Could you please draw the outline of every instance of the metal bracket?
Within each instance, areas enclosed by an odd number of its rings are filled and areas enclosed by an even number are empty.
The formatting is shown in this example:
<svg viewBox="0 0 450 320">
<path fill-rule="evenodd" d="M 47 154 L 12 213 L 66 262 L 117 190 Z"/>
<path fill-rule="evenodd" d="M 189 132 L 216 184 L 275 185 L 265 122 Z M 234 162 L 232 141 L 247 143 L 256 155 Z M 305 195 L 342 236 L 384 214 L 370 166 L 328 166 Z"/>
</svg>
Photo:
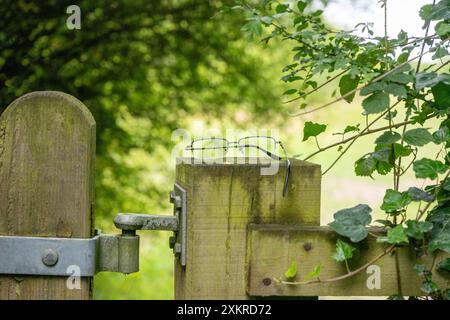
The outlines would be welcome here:
<svg viewBox="0 0 450 320">
<path fill-rule="evenodd" d="M 170 242 L 169 244 L 182 266 L 186 266 L 186 226 L 187 212 L 186 214 L 187 203 L 186 190 L 176 183 L 173 190 L 170 194 L 170 200 L 174 205 L 174 216 L 147 214 L 127 214 L 121 213 L 116 216 L 114 220 L 115 226 L 122 230 L 122 235 L 126 235 L 133 236 L 137 230 L 155 230 L 172 231 L 176 234 L 170 238 Z"/>
<path fill-rule="evenodd" d="M 108 271 L 119 272 L 127 274 L 139 271 L 139 238 L 136 234 L 136 230 L 161 230 L 172 231 L 176 234 L 170 238 L 170 246 L 182 266 L 186 266 L 186 235 L 187 203 L 186 190 L 176 183 L 169 197 L 174 206 L 174 216 L 139 214 L 120 214 L 115 217 L 114 222 L 117 228 L 123 230 L 121 235 L 96 234 L 92 239 L 32 237 L 10 236 L 0 236 L 0 274 L 42 275 L 53 276 L 71 276 L 76 269 L 76 275 L 90 277 L 101 271 Z"/>
<path fill-rule="evenodd" d="M 88 239 L 7 236 L 0 236 L 0 274 L 42 275 L 53 276 L 68 276 L 73 275 L 90 277 L 101 271 L 109 271 L 120 272 L 128 274 L 139 271 L 139 236 L 128 237 L 117 235 L 110 235 L 98 234 L 95 237 Z"/>
</svg>

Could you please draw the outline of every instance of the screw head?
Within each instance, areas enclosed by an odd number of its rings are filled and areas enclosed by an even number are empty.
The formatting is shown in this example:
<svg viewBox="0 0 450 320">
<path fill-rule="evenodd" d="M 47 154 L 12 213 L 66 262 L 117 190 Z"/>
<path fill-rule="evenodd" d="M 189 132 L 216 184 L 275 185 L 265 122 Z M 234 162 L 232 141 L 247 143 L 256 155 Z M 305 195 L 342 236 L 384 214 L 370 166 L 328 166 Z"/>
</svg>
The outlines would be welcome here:
<svg viewBox="0 0 450 320">
<path fill-rule="evenodd" d="M 262 281 L 265 287 L 266 286 L 270 286 L 271 284 L 271 279 L 269 278 L 264 278 Z"/>
<path fill-rule="evenodd" d="M 42 262 L 46 265 L 50 267 L 56 265 L 58 261 L 58 255 L 56 251 L 52 249 L 46 249 L 42 254 Z"/>
<path fill-rule="evenodd" d="M 312 244 L 309 242 L 305 243 L 303 246 L 304 250 L 308 252 L 309 251 L 312 249 Z"/>
</svg>

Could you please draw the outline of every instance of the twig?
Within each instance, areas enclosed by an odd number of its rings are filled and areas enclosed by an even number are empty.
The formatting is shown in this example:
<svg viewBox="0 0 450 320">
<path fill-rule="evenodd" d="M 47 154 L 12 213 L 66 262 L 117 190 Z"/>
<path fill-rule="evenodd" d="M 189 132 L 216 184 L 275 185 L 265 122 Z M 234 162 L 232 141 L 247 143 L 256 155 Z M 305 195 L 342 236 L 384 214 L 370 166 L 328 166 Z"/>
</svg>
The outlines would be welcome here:
<svg viewBox="0 0 450 320">
<path fill-rule="evenodd" d="M 291 99 L 287 101 L 283 102 L 285 104 L 290 103 L 305 97 L 317 91 L 333 81 L 351 69 L 347 68 L 338 74 L 329 79 L 320 85 L 316 88 L 298 97 Z"/>
<path fill-rule="evenodd" d="M 390 128 L 390 126 L 385 126 L 383 127 L 382 127 L 371 130 L 363 131 L 366 129 L 363 129 L 362 134 L 357 134 L 350 137 L 329 145 L 325 147 L 323 147 L 313 153 L 309 155 L 304 159 L 305 161 L 322 152 L 326 150 L 346 143 L 354 139 L 374 133 L 378 132 L 383 131 Z M 406 122 L 402 122 L 395 124 L 392 125 L 392 128 L 396 128 L 400 127 L 405 124 L 409 124 L 414 122 L 414 120 L 409 120 Z M 425 119 L 429 119 L 433 116 L 429 116 Z M 369 127 L 373 124 L 371 122 L 371 124 L 367 126 Z M 391 108 L 395 106 L 393 104 L 393 106 Z M 384 113 L 387 114 L 387 112 Z"/>
<path fill-rule="evenodd" d="M 395 245 L 391 245 L 391 246 L 387 248 L 387 249 L 377 256 L 362 266 L 357 269 L 353 271 L 337 277 L 321 280 L 322 279 L 317 279 L 308 281 L 300 282 L 291 282 L 278 279 L 275 278 L 274 280 L 279 283 L 289 285 L 304 285 L 318 283 L 326 283 L 339 281 L 353 276 L 363 271 L 380 259 L 391 252 L 395 247 Z"/>
<path fill-rule="evenodd" d="M 381 80 L 393 73 L 402 67 L 424 55 L 430 52 L 432 50 L 429 50 L 425 52 L 412 58 L 405 62 L 398 65 L 387 72 L 377 77 L 372 81 L 368 84 L 360 86 L 359 87 L 355 89 L 350 91 L 344 95 L 336 99 L 321 106 L 308 111 L 304 111 L 297 113 L 289 113 L 290 116 L 294 117 L 308 114 L 325 108 L 329 106 L 346 98 L 347 97 L 356 93 L 365 87 Z M 442 42 L 441 42 L 439 46 L 440 46 L 445 42 L 449 39 L 447 39 Z"/>
</svg>

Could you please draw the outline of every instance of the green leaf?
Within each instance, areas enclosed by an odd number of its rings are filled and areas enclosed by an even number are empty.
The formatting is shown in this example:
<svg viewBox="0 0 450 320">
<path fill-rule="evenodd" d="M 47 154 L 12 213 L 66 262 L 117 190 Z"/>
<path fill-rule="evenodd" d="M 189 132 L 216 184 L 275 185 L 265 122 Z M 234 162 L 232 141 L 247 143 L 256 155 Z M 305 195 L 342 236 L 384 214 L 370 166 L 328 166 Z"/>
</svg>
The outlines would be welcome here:
<svg viewBox="0 0 450 320">
<path fill-rule="evenodd" d="M 427 192 L 420 189 L 416 187 L 411 187 L 408 189 L 408 193 L 413 201 L 422 201 L 429 202 L 433 201 L 434 198 L 433 195 L 432 195 Z"/>
<path fill-rule="evenodd" d="M 417 128 L 416 129 L 412 129 L 405 132 L 403 136 L 404 141 L 409 144 L 415 146 L 423 146 L 432 141 L 433 141 L 433 137 L 426 128 Z"/>
<path fill-rule="evenodd" d="M 343 76 L 342 76 L 339 82 L 340 93 L 342 97 L 343 96 L 357 88 L 357 87 L 359 83 L 359 77 L 356 77 L 352 78 L 351 75 L 345 75 Z M 354 93 L 350 95 L 343 98 L 349 103 L 352 102 L 355 96 L 355 93 Z"/>
<path fill-rule="evenodd" d="M 407 236 L 411 237 L 418 240 L 422 240 L 424 237 L 424 233 L 428 232 L 429 231 L 433 228 L 433 224 L 429 222 L 424 221 L 408 220 L 406 223 L 407 226 L 406 231 Z"/>
<path fill-rule="evenodd" d="M 395 73 L 390 75 L 385 78 L 386 81 L 394 82 L 403 84 L 407 84 L 413 81 L 414 81 L 414 76 L 404 73 Z M 408 55 L 409 57 L 409 54 Z M 400 60 L 400 57 L 399 58 Z"/>
<path fill-rule="evenodd" d="M 439 249 L 450 253 L 450 207 L 444 207 L 442 208 L 438 207 L 433 209 L 427 218 L 427 221 L 433 223 L 433 228 L 431 232 L 429 247 L 429 251 L 432 252 Z"/>
<path fill-rule="evenodd" d="M 404 229 L 402 225 L 397 225 L 397 226 L 393 228 L 388 231 L 387 236 L 388 243 L 393 244 L 405 244 L 409 243 L 409 241 Z"/>
<path fill-rule="evenodd" d="M 437 269 L 442 271 L 446 271 L 450 272 L 450 258 L 445 258 L 447 259 L 442 260 L 436 265 Z"/>
<path fill-rule="evenodd" d="M 300 1 L 297 3 L 297 7 L 299 11 L 300 12 L 302 13 L 306 7 L 307 5 L 307 3 L 302 1 Z"/>
<path fill-rule="evenodd" d="M 374 114 L 382 112 L 389 108 L 389 104 L 390 102 L 389 98 L 389 94 L 388 94 L 384 92 L 379 92 L 375 93 L 363 100 L 362 104 L 364 111 L 365 109 L 365 114 Z"/>
<path fill-rule="evenodd" d="M 400 64 L 405 62 L 408 61 L 410 54 L 409 52 L 405 52 L 401 53 L 398 57 L 397 62 Z"/>
<path fill-rule="evenodd" d="M 380 208 L 384 211 L 388 213 L 397 211 L 407 206 L 412 200 L 408 192 L 402 192 L 402 193 L 391 189 L 387 189 L 385 193 L 385 195 L 383 199 L 383 203 Z"/>
<path fill-rule="evenodd" d="M 450 105 L 450 83 L 440 82 L 439 83 L 432 87 L 432 89 L 431 89 L 436 105 L 443 108 L 448 108 Z"/>
<path fill-rule="evenodd" d="M 392 227 L 393 225 L 393 223 L 389 220 L 376 220 L 374 221 L 384 226 L 388 227 Z"/>
<path fill-rule="evenodd" d="M 385 84 L 382 82 L 378 81 L 370 84 L 364 87 L 360 90 L 360 95 L 364 96 L 375 92 L 383 91 L 385 87 Z"/>
<path fill-rule="evenodd" d="M 388 83 L 385 88 L 385 92 L 386 92 L 400 98 L 406 98 L 407 96 L 407 91 L 404 85 L 399 84 L 395 83 Z"/>
<path fill-rule="evenodd" d="M 246 35 L 248 38 L 252 38 L 255 36 L 259 37 L 262 33 L 262 28 L 261 24 L 259 20 L 255 19 L 248 22 L 242 26 L 241 31 L 243 31 Z"/>
<path fill-rule="evenodd" d="M 391 144 L 401 139 L 401 135 L 399 133 L 392 131 L 387 131 L 382 134 L 382 135 L 378 137 L 375 141 L 376 144 Z"/>
<path fill-rule="evenodd" d="M 421 178 L 425 179 L 427 178 L 432 179 L 436 179 L 438 176 L 438 174 L 446 173 L 447 167 L 445 164 L 438 160 L 433 160 L 426 158 L 425 158 L 418 160 L 414 161 L 413 166 L 413 171 L 414 171 L 417 178 Z"/>
<path fill-rule="evenodd" d="M 301 141 L 305 141 L 307 140 L 311 137 L 313 137 L 317 136 L 322 133 L 326 130 L 327 125 L 316 123 L 310 122 L 312 121 L 307 121 L 304 126 L 303 134 L 304 132 L 303 140 Z"/>
<path fill-rule="evenodd" d="M 419 14 L 422 19 L 426 21 L 445 20 L 450 19 L 450 1 L 446 0 L 442 0 L 440 1 L 434 5 L 429 4 L 421 7 Z"/>
<path fill-rule="evenodd" d="M 315 279 L 313 278 L 319 278 L 321 273 L 321 267 L 322 269 L 321 265 L 316 265 L 313 270 L 314 271 L 309 272 L 307 276 L 307 277 Z"/>
<path fill-rule="evenodd" d="M 297 262 L 293 261 L 295 262 L 292 262 L 288 269 L 284 274 L 287 280 L 288 279 L 294 279 L 296 276 L 297 275 L 297 271 L 298 267 L 297 266 Z"/>
<path fill-rule="evenodd" d="M 436 23 L 435 29 L 436 33 L 440 36 L 444 38 L 444 37 L 448 36 L 449 33 L 450 35 L 450 24 L 447 22 L 442 21 L 437 24 Z"/>
<path fill-rule="evenodd" d="M 284 95 L 289 95 L 293 94 L 297 92 L 297 89 L 290 89 L 286 90 L 283 94 Z"/>
<path fill-rule="evenodd" d="M 334 259 L 339 262 L 343 262 L 343 261 L 351 259 L 353 256 L 353 252 L 356 248 L 339 239 L 338 239 L 336 243 L 336 250 L 333 256 Z"/>
<path fill-rule="evenodd" d="M 402 145 L 398 143 L 395 143 L 391 146 L 393 146 L 395 159 L 399 158 L 400 157 L 404 157 L 409 156 L 412 152 L 412 150 L 410 146 L 402 146 Z"/>
<path fill-rule="evenodd" d="M 438 47 L 440 48 L 437 48 L 433 56 L 432 57 L 433 60 L 438 59 L 440 59 L 446 56 L 447 54 L 448 56 L 448 52 L 445 48 L 441 47 Z"/>
<path fill-rule="evenodd" d="M 439 290 L 437 286 L 434 282 L 430 281 L 424 281 L 421 286 L 421 289 L 424 293 L 429 294 L 433 293 Z"/>
<path fill-rule="evenodd" d="M 413 266 L 413 270 L 420 276 L 428 277 L 431 276 L 431 273 L 424 264 L 417 264 Z"/>
<path fill-rule="evenodd" d="M 372 174 L 376 169 L 377 162 L 373 157 L 369 156 L 370 157 L 361 158 L 355 162 L 355 174 L 358 176 L 371 176 Z"/>
<path fill-rule="evenodd" d="M 446 84 L 450 84 L 450 75 L 448 74 L 439 74 L 439 75 L 433 72 L 428 73 L 424 72 L 420 73 L 417 73 L 415 77 L 415 87 L 418 91 L 426 87 L 430 87 L 431 88 L 438 84 L 438 83 L 443 82 Z"/>
<path fill-rule="evenodd" d="M 345 127 L 347 128 L 345 128 L 343 133 L 346 134 L 344 133 L 354 132 L 358 132 L 360 131 L 359 126 L 359 124 L 355 125 L 357 126 L 353 126 L 349 125 Z"/>
<path fill-rule="evenodd" d="M 450 131 L 448 127 L 442 127 L 432 134 L 433 138 L 433 141 L 437 144 L 445 143 L 449 142 L 450 138 Z"/>
<path fill-rule="evenodd" d="M 280 4 L 276 7 L 275 11 L 276 9 L 276 13 L 282 13 L 286 12 L 289 8 L 289 6 L 284 4 Z"/>
<path fill-rule="evenodd" d="M 372 209 L 368 206 L 364 204 L 360 204 L 354 207 L 340 210 L 334 214 L 334 221 L 329 224 L 330 227 L 340 235 L 348 237 L 353 242 L 358 242 L 366 238 L 368 234 L 367 226 L 371 221 L 371 215 Z"/>
<path fill-rule="evenodd" d="M 450 253 L 450 233 L 441 233 L 436 236 L 432 238 L 429 244 L 428 248 L 430 252 L 433 252 L 439 249 L 440 250 Z"/>
</svg>

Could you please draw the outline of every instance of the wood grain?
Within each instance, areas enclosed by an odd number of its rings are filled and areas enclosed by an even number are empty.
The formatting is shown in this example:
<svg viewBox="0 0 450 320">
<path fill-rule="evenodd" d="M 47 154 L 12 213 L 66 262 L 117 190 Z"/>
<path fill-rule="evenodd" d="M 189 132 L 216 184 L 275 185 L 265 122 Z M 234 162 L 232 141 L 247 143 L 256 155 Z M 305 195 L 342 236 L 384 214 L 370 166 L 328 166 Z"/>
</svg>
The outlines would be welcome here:
<svg viewBox="0 0 450 320">
<path fill-rule="evenodd" d="M 80 101 L 69 95 L 60 92 L 45 91 L 30 93 L 17 99 L 5 110 L 0 119 L 0 235 L 6 235 L 86 238 L 91 237 L 93 224 L 92 209 L 94 195 L 95 122 L 90 112 Z M 9 276 L 0 276 L 0 299 L 88 299 L 91 295 L 91 278 L 82 279 L 81 290 L 67 290 L 65 277 Z"/>
<path fill-rule="evenodd" d="M 380 289 L 370 288 L 366 285 L 368 277 L 372 274 L 367 274 L 366 270 L 350 278 L 334 282 L 297 285 L 289 285 L 277 283 L 273 278 L 283 278 L 284 273 L 293 261 L 297 262 L 298 268 L 298 273 L 295 281 L 303 282 L 309 280 L 307 276 L 317 264 L 322 266 L 320 279 L 328 279 L 343 275 L 347 273 L 344 263 L 337 262 L 332 259 L 338 235 L 327 227 L 319 227 L 268 225 L 250 225 L 249 230 L 248 246 L 249 264 L 248 293 L 255 296 L 309 296 L 313 295 L 326 296 L 386 296 L 398 294 L 397 283 L 397 278 L 394 255 L 386 255 L 374 264 L 380 267 Z M 409 247 L 399 248 L 399 262 L 401 273 L 401 283 L 404 296 L 419 296 L 424 294 L 419 290 L 422 280 L 413 269 L 414 264 L 424 264 L 430 268 L 433 264 L 433 256 L 417 257 Z M 349 263 L 350 269 L 354 270 L 372 260 L 378 255 L 383 253 L 387 246 L 376 242 L 376 238 L 370 237 L 359 244 L 354 256 Z M 445 288 L 450 286 L 450 277 L 434 270 L 433 280 L 441 287 Z M 442 260 L 450 255 L 444 252 L 439 252 L 436 261 Z M 307 243 L 310 250 L 304 249 Z"/>
<path fill-rule="evenodd" d="M 261 168 L 265 165 L 263 162 L 255 164 L 238 161 L 222 164 L 200 164 L 191 163 L 190 159 L 180 159 L 176 172 L 177 182 L 187 190 L 187 264 L 184 269 L 175 261 L 175 299 L 249 299 L 247 292 L 247 227 L 249 223 L 269 223 L 315 225 L 320 225 L 320 166 L 293 159 L 287 198 L 282 196 L 285 168 L 284 162 L 280 162 L 278 173 L 274 175 L 261 175 Z"/>
</svg>

